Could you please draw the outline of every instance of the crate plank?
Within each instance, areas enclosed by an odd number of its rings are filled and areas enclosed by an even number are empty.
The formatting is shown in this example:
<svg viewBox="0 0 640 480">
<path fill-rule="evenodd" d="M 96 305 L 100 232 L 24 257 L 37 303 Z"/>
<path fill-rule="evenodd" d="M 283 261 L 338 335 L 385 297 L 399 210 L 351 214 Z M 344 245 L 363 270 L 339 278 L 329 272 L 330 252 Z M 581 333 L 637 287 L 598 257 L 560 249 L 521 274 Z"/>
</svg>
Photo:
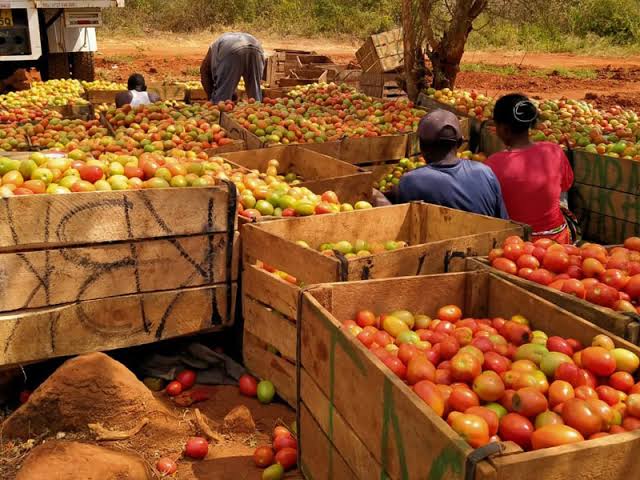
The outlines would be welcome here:
<svg viewBox="0 0 640 480">
<path fill-rule="evenodd" d="M 250 333 L 244 331 L 243 340 L 243 355 L 244 363 L 247 369 L 256 376 L 261 379 L 268 379 L 273 383 L 279 396 L 293 408 L 296 404 L 297 393 L 296 380 L 296 366 L 285 359 L 274 354 L 269 351 L 266 344 Z"/>
<path fill-rule="evenodd" d="M 0 199 L 0 251 L 32 248 L 119 241 L 148 238 L 159 238 L 183 235 L 224 232 L 228 230 L 229 218 L 228 214 L 229 194 L 227 190 L 219 187 L 196 188 L 77 193 L 72 195 L 38 195 L 6 198 Z"/>
<path fill-rule="evenodd" d="M 634 224 L 640 224 L 640 196 L 623 192 L 595 186 L 576 183 L 572 190 L 572 199 L 576 208 L 590 211 L 621 220 Z"/>
<path fill-rule="evenodd" d="M 249 264 L 245 264 L 242 276 L 243 290 L 243 295 L 249 296 L 266 305 L 270 305 L 274 309 L 290 319 L 294 320 L 297 315 L 297 308 L 299 289 L 298 287 L 289 283 L 278 277 L 258 268 L 254 265 Z"/>
<path fill-rule="evenodd" d="M 222 327 L 233 322 L 233 310 L 228 314 L 229 299 L 234 306 L 236 286 L 219 285 L 211 287 L 203 287 L 130 295 L 72 303 L 50 308 L 27 310 L 0 315 L 0 362 L 2 366 L 70 355 L 134 346 Z"/>
<path fill-rule="evenodd" d="M 640 223 L 633 223 L 592 211 L 577 207 L 571 207 L 579 221 L 583 232 L 583 238 L 603 244 L 608 245 L 621 244 L 627 238 L 631 236 L 640 236 Z"/>
<path fill-rule="evenodd" d="M 227 280 L 227 269 L 230 268 L 230 280 L 237 281 L 239 245 L 236 239 L 233 246 L 232 265 L 227 265 L 228 234 L 224 233 L 135 242 L 28 251 L 16 253 L 0 253 L 0 270 L 6 274 L 0 276 L 0 289 L 4 293 L 0 298 L 0 312 L 28 308 L 35 308 L 122 295 L 222 283 Z"/>
<path fill-rule="evenodd" d="M 294 322 L 268 306 L 255 300 L 244 294 L 243 304 L 244 330 L 277 349 L 280 354 L 285 358 L 293 362 L 296 362 L 296 328 Z"/>
<path fill-rule="evenodd" d="M 635 195 L 640 195 L 640 163 L 639 161 L 590 153 L 583 150 L 578 149 L 573 151 L 573 165 L 575 180 L 576 183 L 594 186 L 629 193 Z"/>
</svg>

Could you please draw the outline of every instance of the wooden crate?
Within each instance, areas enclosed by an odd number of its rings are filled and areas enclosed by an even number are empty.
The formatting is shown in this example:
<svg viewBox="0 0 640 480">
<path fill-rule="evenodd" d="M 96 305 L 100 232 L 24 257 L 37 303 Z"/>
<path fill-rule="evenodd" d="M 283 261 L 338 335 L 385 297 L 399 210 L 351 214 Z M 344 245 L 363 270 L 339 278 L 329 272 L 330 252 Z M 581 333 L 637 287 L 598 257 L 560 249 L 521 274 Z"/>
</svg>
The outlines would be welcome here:
<svg viewBox="0 0 640 480">
<path fill-rule="evenodd" d="M 360 90 L 367 95 L 372 97 L 381 98 L 385 100 L 393 100 L 407 98 L 407 93 L 401 88 L 401 84 L 399 78 L 400 74 L 391 73 L 363 72 L 360 78 Z"/>
<path fill-rule="evenodd" d="M 586 301 L 528 280 L 492 268 L 486 258 L 473 258 L 467 260 L 467 270 L 487 270 L 553 303 L 559 307 L 577 315 L 586 320 L 634 344 L 640 344 L 640 315 L 629 313 L 618 312 Z"/>
<path fill-rule="evenodd" d="M 488 251 L 508 236 L 525 234 L 522 226 L 511 222 L 477 215 L 419 202 L 408 204 L 322 216 L 281 220 L 246 225 L 242 227 L 243 301 L 244 330 L 279 351 L 283 360 L 293 363 L 296 357 L 295 326 L 298 310 L 299 287 L 255 266 L 260 261 L 292 275 L 305 285 L 334 281 L 351 281 L 372 278 L 389 278 L 398 276 L 445 272 L 463 262 L 465 256 Z M 303 240 L 316 247 L 321 243 L 343 240 L 354 241 L 359 238 L 372 242 L 394 239 L 407 241 L 410 246 L 403 249 L 350 260 L 325 256 L 316 251 L 299 246 L 294 241 Z M 280 390 L 284 385 L 275 383 Z"/>
<path fill-rule="evenodd" d="M 168 84 L 157 82 L 152 82 L 147 84 L 147 91 L 158 95 L 162 101 L 185 101 L 187 98 L 187 90 L 184 85 L 172 84 Z M 85 98 L 93 105 L 97 105 L 105 103 L 110 104 L 114 104 L 116 95 L 127 90 L 125 89 L 118 90 L 87 90 L 85 93 Z"/>
<path fill-rule="evenodd" d="M 336 158 L 355 165 L 370 165 L 378 163 L 393 163 L 407 156 L 410 138 L 414 137 L 414 134 L 399 134 L 379 137 L 347 138 L 336 142 L 314 143 L 304 143 L 305 148 Z M 231 115 L 223 112 L 220 118 L 220 125 L 227 132 L 230 138 L 244 140 L 246 147 L 250 150 L 270 147 L 267 143 L 261 141 L 258 137 L 238 123 Z"/>
<path fill-rule="evenodd" d="M 70 105 L 58 106 L 49 106 L 44 109 L 46 109 L 55 111 L 59 113 L 66 119 L 74 119 L 91 120 L 95 118 L 95 112 L 92 104 L 86 104 L 74 105 L 68 104 Z"/>
<path fill-rule="evenodd" d="M 469 272 L 455 274 L 313 286 L 303 294 L 298 322 L 299 370 L 298 436 L 300 465 L 307 478 L 316 480 L 385 478 L 393 480 L 430 479 L 521 480 L 587 478 L 594 480 L 633 478 L 640 474 L 640 459 L 636 453 L 640 447 L 640 431 L 630 432 L 575 444 L 524 453 L 514 443 L 505 443 L 505 453 L 480 461 L 471 472 L 470 456 L 474 451 L 400 379 L 358 341 L 341 328 L 343 320 L 352 319 L 357 310 L 366 308 L 378 312 L 387 312 L 399 308 L 432 314 L 443 304 L 459 304 L 466 315 L 478 318 L 507 317 L 520 313 L 531 320 L 533 327 L 549 334 L 575 338 L 588 345 L 595 335 L 607 332 L 535 295 L 489 272 Z M 640 348 L 616 337 L 616 346 L 627 348 L 640 355 Z"/>
<path fill-rule="evenodd" d="M 117 348 L 228 325 L 234 321 L 233 298 L 238 277 L 239 245 L 235 222 L 235 189 L 224 187 L 97 192 L 55 196 L 43 195 L 5 198 L 0 212 L 0 270 L 8 274 L 0 276 L 0 345 L 4 346 L 4 355 L 0 355 L 0 365 L 86 352 L 92 349 Z M 65 340 L 44 342 L 54 330 L 60 332 Z M 189 318 L 189 301 L 193 310 L 193 318 Z M 210 312 L 207 323 L 200 321 Z"/>
<path fill-rule="evenodd" d="M 279 161 L 279 174 L 294 173 L 302 178 L 302 182 L 298 186 L 309 188 L 313 193 L 321 194 L 328 190 L 335 191 L 341 202 L 354 203 L 360 200 L 367 200 L 371 198 L 372 192 L 373 178 L 371 172 L 366 172 L 356 166 L 341 161 L 298 145 L 290 145 L 288 146 L 277 146 L 265 149 L 225 154 L 220 155 L 230 164 L 250 170 L 257 170 L 263 173 L 267 170 L 269 160 L 275 159 Z"/>
<path fill-rule="evenodd" d="M 404 46 L 402 29 L 397 29 L 370 36 L 356 53 L 356 57 L 364 72 L 375 72 L 379 73 L 392 72 L 401 69 L 404 63 Z"/>
<path fill-rule="evenodd" d="M 585 238 L 605 244 L 618 244 L 623 242 L 626 237 L 640 235 L 640 172 L 640 162 L 631 160 L 589 153 L 582 150 L 573 150 L 573 164 L 575 180 L 570 196 L 570 204 L 580 221 Z"/>
<path fill-rule="evenodd" d="M 300 55 L 316 55 L 313 51 L 298 50 L 276 49 L 274 54 L 267 58 L 264 80 L 271 87 L 275 86 L 278 80 L 288 75 L 291 70 L 299 66 L 297 58 Z"/>
</svg>

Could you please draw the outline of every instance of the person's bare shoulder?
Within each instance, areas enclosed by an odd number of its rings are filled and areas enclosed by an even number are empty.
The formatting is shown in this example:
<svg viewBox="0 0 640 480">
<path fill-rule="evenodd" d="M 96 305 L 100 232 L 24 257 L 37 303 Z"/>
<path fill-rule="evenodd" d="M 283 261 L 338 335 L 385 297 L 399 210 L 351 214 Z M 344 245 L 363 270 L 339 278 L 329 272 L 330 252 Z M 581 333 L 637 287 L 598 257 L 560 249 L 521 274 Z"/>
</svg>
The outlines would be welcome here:
<svg viewBox="0 0 640 480">
<path fill-rule="evenodd" d="M 116 94 L 115 101 L 116 107 L 119 108 L 127 104 L 131 104 L 132 97 L 131 93 L 127 91 L 123 91 Z"/>
</svg>

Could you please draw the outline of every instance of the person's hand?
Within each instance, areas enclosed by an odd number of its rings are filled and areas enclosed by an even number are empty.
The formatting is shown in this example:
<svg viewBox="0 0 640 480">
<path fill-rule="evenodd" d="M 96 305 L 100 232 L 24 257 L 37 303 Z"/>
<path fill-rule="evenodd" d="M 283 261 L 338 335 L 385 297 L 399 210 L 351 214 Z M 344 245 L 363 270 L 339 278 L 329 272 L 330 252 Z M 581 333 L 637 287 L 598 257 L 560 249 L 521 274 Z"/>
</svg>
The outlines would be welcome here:
<svg viewBox="0 0 640 480">
<path fill-rule="evenodd" d="M 389 200 L 383 193 L 376 189 L 373 189 L 372 198 L 372 202 L 371 202 L 374 207 L 387 206 L 392 205 L 392 204 Z"/>
</svg>

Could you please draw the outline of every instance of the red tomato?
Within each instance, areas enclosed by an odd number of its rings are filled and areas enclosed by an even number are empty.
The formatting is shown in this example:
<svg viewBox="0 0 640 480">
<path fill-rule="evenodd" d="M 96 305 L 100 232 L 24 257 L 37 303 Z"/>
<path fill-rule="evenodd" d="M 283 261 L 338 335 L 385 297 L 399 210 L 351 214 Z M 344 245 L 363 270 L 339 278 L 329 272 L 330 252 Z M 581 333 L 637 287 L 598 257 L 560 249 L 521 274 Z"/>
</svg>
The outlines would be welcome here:
<svg viewBox="0 0 640 480">
<path fill-rule="evenodd" d="M 481 447 L 489 442 L 489 428 L 487 423 L 483 417 L 471 414 L 465 414 L 458 412 L 453 412 L 449 414 L 447 421 L 453 430 L 457 433 L 474 448 Z"/>
<path fill-rule="evenodd" d="M 626 408 L 626 413 L 634 417 L 640 418 L 640 394 L 635 393 L 628 396 L 626 400 L 627 410 Z"/>
<path fill-rule="evenodd" d="M 290 448 L 297 449 L 297 440 L 290 435 L 282 435 L 276 436 L 273 442 L 273 449 L 277 452 L 285 448 Z"/>
<path fill-rule="evenodd" d="M 584 258 L 582 265 L 583 274 L 588 278 L 595 278 L 599 277 L 603 272 L 604 274 L 605 269 L 604 265 L 595 258 Z"/>
<path fill-rule="evenodd" d="M 612 406 L 620 402 L 620 392 L 614 388 L 610 386 L 600 385 L 595 390 L 599 399 L 605 401 L 608 405 Z M 627 373 L 625 372 L 618 372 L 621 373 Z"/>
<path fill-rule="evenodd" d="M 547 410 L 548 406 L 547 398 L 536 387 L 526 387 L 518 390 L 512 399 L 512 406 L 514 411 L 526 417 L 534 417 Z"/>
<path fill-rule="evenodd" d="M 431 407 L 438 416 L 442 417 L 445 411 L 445 397 L 444 397 L 441 389 L 432 382 L 428 380 L 424 380 L 414 385 L 413 388 L 414 392 L 426 403 Z"/>
<path fill-rule="evenodd" d="M 640 251 L 640 237 L 631 237 L 626 239 L 624 243 L 624 247 L 630 250 L 636 251 Z"/>
<path fill-rule="evenodd" d="M 522 278 L 527 279 L 529 279 L 530 275 L 532 274 L 534 270 L 530 268 L 522 268 L 518 270 L 517 275 Z"/>
<path fill-rule="evenodd" d="M 546 249 L 544 248 L 538 247 L 534 247 L 534 248 L 531 253 L 539 262 L 541 262 L 546 254 Z"/>
<path fill-rule="evenodd" d="M 619 298 L 617 289 L 601 283 L 599 283 L 591 287 L 588 287 L 586 293 L 586 300 L 601 306 L 612 308 Z"/>
<path fill-rule="evenodd" d="M 291 437 L 291 433 L 286 427 L 282 426 L 276 426 L 274 429 L 273 433 L 273 437 L 274 439 L 280 436 Z"/>
<path fill-rule="evenodd" d="M 496 412 L 488 408 L 484 407 L 477 406 L 475 407 L 471 407 L 463 413 L 468 414 L 476 415 L 482 418 L 486 421 L 489 428 L 489 435 L 491 436 L 496 435 L 498 430 L 499 424 L 499 418 Z"/>
<path fill-rule="evenodd" d="M 516 265 L 513 261 L 503 257 L 495 259 L 492 263 L 492 266 L 497 269 L 510 274 L 515 275 L 518 270 Z"/>
<path fill-rule="evenodd" d="M 209 446 L 207 440 L 201 437 L 191 437 L 187 442 L 185 449 L 185 455 L 191 458 L 198 459 L 204 459 L 207 455 Z"/>
<path fill-rule="evenodd" d="M 575 388 L 575 397 L 583 400 L 594 399 L 598 399 L 598 394 L 595 389 L 589 386 L 585 385 L 581 385 Z"/>
<path fill-rule="evenodd" d="M 562 273 L 566 271 L 570 264 L 569 255 L 563 251 L 548 250 L 543 259 L 542 264 L 544 268 L 552 272 L 557 273 Z"/>
<path fill-rule="evenodd" d="M 493 249 L 489 252 L 488 259 L 491 264 L 497 258 L 502 257 L 504 253 L 503 249 Z"/>
<path fill-rule="evenodd" d="M 256 449 L 253 455 L 254 462 L 257 467 L 262 468 L 266 468 L 274 463 L 274 454 L 273 449 L 269 446 L 261 446 Z"/>
<path fill-rule="evenodd" d="M 516 235 L 513 235 L 508 237 L 504 240 L 503 245 L 514 244 L 519 244 L 523 245 L 525 244 L 524 240 L 520 237 Z"/>
<path fill-rule="evenodd" d="M 613 388 L 620 391 L 626 393 L 630 392 L 634 385 L 634 378 L 630 373 L 626 372 L 619 371 L 614 373 L 609 379 L 609 385 Z"/>
<path fill-rule="evenodd" d="M 400 378 L 404 380 L 406 378 L 406 374 L 407 370 L 405 366 L 399 358 L 395 357 L 389 357 L 385 359 L 384 358 L 383 362 L 388 368 Z"/>
<path fill-rule="evenodd" d="M 420 353 L 421 353 L 415 345 L 409 343 L 405 343 L 399 346 L 397 357 L 401 360 L 404 365 L 408 365 L 411 360 Z"/>
<path fill-rule="evenodd" d="M 357 312 L 355 320 L 358 325 L 362 328 L 369 326 L 375 326 L 378 324 L 378 320 L 374 313 L 368 310 L 365 310 Z"/>
<path fill-rule="evenodd" d="M 528 279 L 533 282 L 546 286 L 550 284 L 553 280 L 553 274 L 544 268 L 540 268 L 532 272 Z"/>
<path fill-rule="evenodd" d="M 442 307 L 438 310 L 437 314 L 437 318 L 443 321 L 451 322 L 452 323 L 456 323 L 462 317 L 462 313 L 461 309 L 457 306 L 453 305 L 449 305 Z"/>
<path fill-rule="evenodd" d="M 532 434 L 531 439 L 532 449 L 534 450 L 564 445 L 584 441 L 584 437 L 576 430 L 566 425 L 547 425 L 537 430 Z"/>
<path fill-rule="evenodd" d="M 526 268 L 530 269 L 535 270 L 540 267 L 540 263 L 536 257 L 532 255 L 528 254 L 523 254 L 516 260 L 516 264 L 519 269 Z"/>
<path fill-rule="evenodd" d="M 434 381 L 435 379 L 435 372 L 436 370 L 433 364 L 423 355 L 418 355 L 411 359 L 408 364 L 406 378 L 409 385 L 414 385 L 421 381 L 425 380 Z"/>
<path fill-rule="evenodd" d="M 587 437 L 602 430 L 603 422 L 599 414 L 584 400 L 575 398 L 567 401 L 563 404 L 562 415 L 565 424 L 579 431 L 583 436 Z"/>
<path fill-rule="evenodd" d="M 478 351 L 480 355 L 480 360 L 470 353 L 466 353 L 461 350 L 451 359 L 451 371 L 452 377 L 455 381 L 466 382 L 470 382 L 481 373 L 481 368 L 484 357 L 482 352 Z M 468 346 L 463 348 L 473 348 L 475 347 Z"/>
<path fill-rule="evenodd" d="M 460 349 L 460 345 L 456 338 L 449 336 L 439 344 L 440 346 L 440 354 L 442 359 L 446 360 L 450 360 Z"/>
<path fill-rule="evenodd" d="M 624 272 L 620 270 L 616 269 L 608 269 L 600 276 L 602 283 L 603 283 L 617 290 L 623 290 L 629 281 L 628 275 Z"/>
<path fill-rule="evenodd" d="M 257 387 L 258 383 L 256 379 L 249 375 L 245 374 L 240 377 L 239 382 L 239 388 L 241 394 L 249 397 L 257 397 Z"/>
<path fill-rule="evenodd" d="M 636 274 L 631 277 L 628 281 L 625 287 L 625 292 L 634 300 L 640 300 L 640 274 Z"/>
<path fill-rule="evenodd" d="M 505 386 L 501 378 L 496 372 L 490 370 L 485 372 L 484 372 L 475 378 L 473 382 L 473 390 L 482 401 L 487 402 L 494 402 L 500 399 L 504 394 L 505 390 Z"/>
<path fill-rule="evenodd" d="M 183 390 L 187 390 L 194 386 L 196 382 L 196 373 L 191 370 L 186 369 L 177 374 L 175 380 L 182 384 Z"/>
<path fill-rule="evenodd" d="M 177 381 L 172 381 L 167 385 L 165 390 L 168 395 L 174 397 L 182 393 L 183 388 L 181 383 Z"/>
<path fill-rule="evenodd" d="M 448 399 L 448 405 L 452 411 L 465 412 L 469 408 L 480 405 L 479 397 L 476 393 L 468 388 L 460 387 L 454 387 Z"/>
<path fill-rule="evenodd" d="M 104 173 L 100 167 L 93 165 L 84 165 L 78 168 L 81 179 L 89 182 L 94 183 L 101 179 L 104 175 Z"/>
<path fill-rule="evenodd" d="M 582 367 L 590 371 L 595 375 L 600 376 L 607 377 L 613 374 L 616 369 L 616 361 L 614 357 L 609 351 L 602 347 L 587 347 L 581 353 Z"/>
<path fill-rule="evenodd" d="M 640 430 L 640 419 L 633 417 L 626 417 L 622 423 L 622 427 L 626 430 L 624 431 L 629 431 Z"/>
<path fill-rule="evenodd" d="M 14 192 L 14 194 L 18 195 L 18 190 L 25 189 L 29 190 L 35 194 L 41 194 L 45 193 L 46 189 L 46 185 L 44 181 L 38 179 L 36 180 L 29 180 L 24 182 L 21 188 L 17 188 Z"/>
<path fill-rule="evenodd" d="M 156 464 L 156 468 L 161 474 L 166 475 L 171 475 L 177 471 L 177 466 L 176 462 L 172 459 L 167 457 L 163 457 L 158 460 Z"/>
<path fill-rule="evenodd" d="M 525 417 L 516 413 L 510 413 L 501 418 L 499 429 L 499 436 L 504 441 L 512 441 L 519 445 L 522 449 L 528 449 L 531 443 L 531 439 L 534 429 L 533 424 Z"/>
<path fill-rule="evenodd" d="M 577 297 L 581 299 L 584 299 L 586 295 L 586 290 L 584 286 L 580 280 L 574 279 L 565 280 L 562 286 L 562 290 L 563 292 Z"/>
<path fill-rule="evenodd" d="M 297 462 L 297 450 L 293 448 L 284 448 L 277 452 L 275 456 L 275 461 L 283 467 L 285 471 L 290 470 L 296 466 Z"/>
<path fill-rule="evenodd" d="M 523 244 L 519 243 L 509 243 L 504 246 L 503 251 L 503 256 L 508 259 L 514 261 L 518 260 L 518 259 L 523 253 Z"/>
</svg>

